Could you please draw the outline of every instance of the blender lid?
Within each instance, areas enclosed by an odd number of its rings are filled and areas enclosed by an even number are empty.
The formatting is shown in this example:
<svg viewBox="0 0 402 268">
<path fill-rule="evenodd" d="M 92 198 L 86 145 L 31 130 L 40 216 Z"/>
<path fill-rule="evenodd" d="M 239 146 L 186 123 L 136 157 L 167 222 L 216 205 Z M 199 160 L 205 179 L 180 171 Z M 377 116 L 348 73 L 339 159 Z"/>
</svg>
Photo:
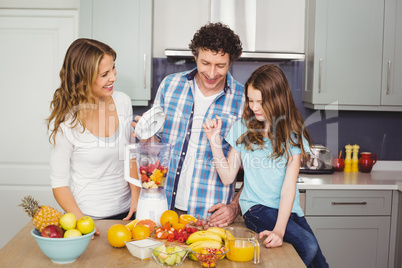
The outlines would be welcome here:
<svg viewBox="0 0 402 268">
<path fill-rule="evenodd" d="M 141 140 L 147 139 L 151 137 L 157 133 L 164 123 L 165 119 L 165 113 L 164 113 L 162 108 L 158 106 L 155 106 L 149 110 L 145 113 L 143 115 L 138 122 L 135 131 L 136 136 Z"/>
</svg>

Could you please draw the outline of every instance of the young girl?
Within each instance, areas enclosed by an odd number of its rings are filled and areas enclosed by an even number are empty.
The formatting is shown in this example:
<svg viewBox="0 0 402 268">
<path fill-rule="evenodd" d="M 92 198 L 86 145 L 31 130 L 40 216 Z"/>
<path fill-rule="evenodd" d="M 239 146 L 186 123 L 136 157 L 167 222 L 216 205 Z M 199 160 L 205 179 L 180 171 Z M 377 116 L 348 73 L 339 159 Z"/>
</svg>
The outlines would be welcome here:
<svg viewBox="0 0 402 268">
<path fill-rule="evenodd" d="M 130 184 L 124 179 L 123 158 L 124 146 L 130 142 L 131 130 L 131 123 L 133 114 L 131 100 L 126 94 L 113 90 L 116 79 L 115 61 L 116 57 L 115 51 L 107 45 L 96 40 L 80 38 L 74 41 L 70 46 L 66 54 L 60 74 L 61 83 L 59 88 L 55 91 L 51 106 L 52 111 L 47 121 L 50 132 L 50 141 L 53 145 L 50 164 L 51 168 L 50 176 L 54 197 L 64 211 L 74 213 L 77 218 L 88 215 L 96 219 L 131 219 L 135 212 L 140 188 Z"/>
<path fill-rule="evenodd" d="M 214 158 L 213 163 L 223 183 L 228 184 L 233 182 L 242 163 L 244 170 L 244 185 L 239 201 L 242 213 L 247 227 L 259 233 L 260 239 L 267 236 L 263 242 L 266 247 L 274 247 L 281 246 L 284 241 L 293 245 L 307 267 L 328 267 L 317 241 L 305 218 L 299 203 L 299 196 L 296 183 L 301 162 L 306 159 L 311 141 L 308 133 L 304 126 L 304 121 L 296 107 L 286 78 L 282 71 L 275 65 L 267 64 L 255 70 L 244 86 L 246 99 L 242 119 L 236 122 L 231 129 L 225 139 L 232 147 L 227 158 L 223 155 L 220 133 L 222 122 L 220 117 L 203 123 L 203 128 L 210 142 Z"/>
</svg>

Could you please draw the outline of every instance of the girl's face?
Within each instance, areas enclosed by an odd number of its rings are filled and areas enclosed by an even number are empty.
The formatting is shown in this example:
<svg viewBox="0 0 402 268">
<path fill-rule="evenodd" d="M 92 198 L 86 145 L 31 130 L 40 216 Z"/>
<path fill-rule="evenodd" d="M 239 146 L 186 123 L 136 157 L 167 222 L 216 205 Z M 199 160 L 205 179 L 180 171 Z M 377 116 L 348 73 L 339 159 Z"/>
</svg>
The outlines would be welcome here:
<svg viewBox="0 0 402 268">
<path fill-rule="evenodd" d="M 247 98 L 249 103 L 249 107 L 253 112 L 257 120 L 262 122 L 266 121 L 266 119 L 264 111 L 262 107 L 262 95 L 260 91 L 255 89 L 252 85 L 248 86 L 247 94 Z"/>
<path fill-rule="evenodd" d="M 97 76 L 92 86 L 92 93 L 95 98 L 99 100 L 104 99 L 112 95 L 113 91 L 113 83 L 117 80 L 116 75 L 115 63 L 112 56 L 105 54 L 99 65 L 98 72 Z"/>
</svg>

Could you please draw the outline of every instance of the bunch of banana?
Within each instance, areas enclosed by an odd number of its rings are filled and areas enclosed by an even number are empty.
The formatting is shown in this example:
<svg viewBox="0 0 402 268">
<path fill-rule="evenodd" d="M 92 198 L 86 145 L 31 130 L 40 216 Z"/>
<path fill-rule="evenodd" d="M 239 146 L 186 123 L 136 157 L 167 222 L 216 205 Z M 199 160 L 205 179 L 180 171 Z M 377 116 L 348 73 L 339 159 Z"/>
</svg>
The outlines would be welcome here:
<svg viewBox="0 0 402 268">
<path fill-rule="evenodd" d="M 188 248 L 193 251 L 196 252 L 201 252 L 202 249 L 208 248 L 221 249 L 224 244 L 224 229 L 216 227 L 212 227 L 205 231 L 198 231 L 194 233 L 191 234 L 188 238 L 186 242 L 189 246 Z M 190 253 L 189 258 L 193 260 L 197 260 L 197 259 L 194 255 Z M 210 231 L 209 229 L 213 229 L 212 228 L 214 229 Z M 222 230 L 217 230 L 220 229 Z"/>
</svg>

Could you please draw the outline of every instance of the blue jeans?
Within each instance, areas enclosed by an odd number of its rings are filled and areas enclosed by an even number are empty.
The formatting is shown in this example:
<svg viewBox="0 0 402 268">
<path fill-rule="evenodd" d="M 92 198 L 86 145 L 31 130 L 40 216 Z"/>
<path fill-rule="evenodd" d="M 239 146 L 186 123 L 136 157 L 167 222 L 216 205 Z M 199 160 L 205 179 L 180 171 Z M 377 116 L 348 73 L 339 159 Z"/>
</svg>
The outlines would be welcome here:
<svg viewBox="0 0 402 268">
<path fill-rule="evenodd" d="M 283 241 L 292 244 L 295 249 L 307 267 L 321 268 L 322 267 L 329 267 L 322 253 L 317 240 L 312 231 L 305 218 L 297 216 L 295 213 L 291 213 L 285 232 L 283 239 Z M 258 233 L 267 230 L 272 231 L 276 223 L 278 214 L 278 210 L 261 205 L 255 205 L 246 212 L 243 217 L 248 228 Z"/>
</svg>

